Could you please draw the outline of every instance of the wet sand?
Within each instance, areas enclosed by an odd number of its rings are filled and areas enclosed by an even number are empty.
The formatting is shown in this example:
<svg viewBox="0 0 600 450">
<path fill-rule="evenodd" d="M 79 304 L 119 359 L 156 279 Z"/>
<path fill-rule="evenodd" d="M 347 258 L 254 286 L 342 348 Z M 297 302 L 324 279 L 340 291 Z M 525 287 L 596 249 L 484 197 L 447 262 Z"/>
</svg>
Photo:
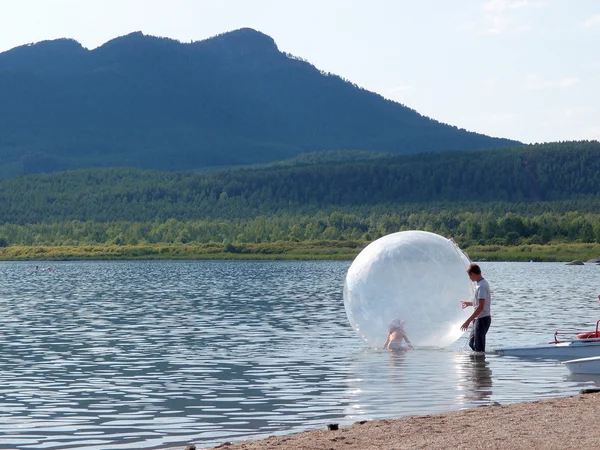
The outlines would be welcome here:
<svg viewBox="0 0 600 450">
<path fill-rule="evenodd" d="M 278 449 L 311 450 L 323 449 L 331 450 L 444 449 L 561 449 L 600 448 L 600 392 L 584 393 L 571 397 L 503 405 L 477 407 L 458 411 L 388 420 L 379 420 L 353 424 L 334 431 L 319 430 L 234 443 L 225 442 L 212 448 L 224 450 L 261 450 Z M 184 445 L 168 450 L 185 450 Z M 196 443 L 196 450 L 206 448 Z"/>
</svg>

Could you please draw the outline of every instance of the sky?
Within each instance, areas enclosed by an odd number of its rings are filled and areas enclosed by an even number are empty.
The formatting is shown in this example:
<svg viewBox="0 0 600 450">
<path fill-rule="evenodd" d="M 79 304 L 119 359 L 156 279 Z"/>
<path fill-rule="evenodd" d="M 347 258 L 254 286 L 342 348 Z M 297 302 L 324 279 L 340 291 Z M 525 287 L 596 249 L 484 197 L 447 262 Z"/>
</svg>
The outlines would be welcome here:
<svg viewBox="0 0 600 450">
<path fill-rule="evenodd" d="M 186 42 L 203 40 L 224 32 L 249 27 L 271 36 L 280 50 L 305 59 L 319 69 L 336 74 L 362 87 L 409 107 L 430 118 L 478 133 L 532 143 L 578 140 L 600 140 L 600 0 L 200 0 L 0 0 L 0 52 L 25 44 L 65 37 L 75 39 L 88 49 L 93 49 L 114 38 L 136 31 Z"/>
</svg>

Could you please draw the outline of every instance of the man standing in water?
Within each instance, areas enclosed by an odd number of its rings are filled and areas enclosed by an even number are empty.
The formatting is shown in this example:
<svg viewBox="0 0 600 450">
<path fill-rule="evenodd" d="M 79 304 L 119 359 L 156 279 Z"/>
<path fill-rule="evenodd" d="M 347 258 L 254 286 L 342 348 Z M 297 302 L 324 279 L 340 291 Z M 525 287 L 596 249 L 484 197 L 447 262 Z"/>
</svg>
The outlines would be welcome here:
<svg viewBox="0 0 600 450">
<path fill-rule="evenodd" d="M 486 335 L 491 324 L 491 292 L 488 282 L 482 277 L 480 267 L 476 264 L 470 264 L 467 269 L 467 273 L 471 281 L 476 283 L 476 286 L 472 302 L 465 301 L 461 302 L 463 308 L 473 306 L 474 310 L 470 317 L 465 321 L 461 327 L 461 331 L 466 331 L 472 321 L 473 325 L 469 341 L 469 346 L 476 352 L 485 352 Z"/>
</svg>

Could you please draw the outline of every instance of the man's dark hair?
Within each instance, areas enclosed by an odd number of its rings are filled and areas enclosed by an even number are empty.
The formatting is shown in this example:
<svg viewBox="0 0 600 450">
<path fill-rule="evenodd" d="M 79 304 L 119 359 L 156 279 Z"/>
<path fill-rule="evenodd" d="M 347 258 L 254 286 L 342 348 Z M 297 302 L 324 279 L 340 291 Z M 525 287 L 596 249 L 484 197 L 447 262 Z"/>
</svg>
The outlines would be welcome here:
<svg viewBox="0 0 600 450">
<path fill-rule="evenodd" d="M 470 264 L 467 269 L 467 272 L 468 274 L 472 274 L 481 275 L 481 271 L 480 267 L 476 264 Z"/>
</svg>

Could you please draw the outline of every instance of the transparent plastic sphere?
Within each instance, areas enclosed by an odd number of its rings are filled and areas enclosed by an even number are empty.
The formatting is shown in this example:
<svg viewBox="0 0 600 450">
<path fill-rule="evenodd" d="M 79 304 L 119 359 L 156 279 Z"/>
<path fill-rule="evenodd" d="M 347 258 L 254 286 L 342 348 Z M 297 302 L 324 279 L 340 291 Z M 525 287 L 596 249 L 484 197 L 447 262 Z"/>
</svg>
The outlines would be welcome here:
<svg viewBox="0 0 600 450">
<path fill-rule="evenodd" d="M 385 236 L 371 243 L 355 258 L 347 273 L 344 286 L 344 301 L 346 313 L 353 328 L 371 347 L 381 349 L 386 341 L 390 327 L 401 326 L 414 347 L 447 347 L 456 341 L 462 334 L 459 328 L 472 312 L 472 308 L 462 309 L 461 301 L 471 300 L 473 286 L 466 273 L 466 269 L 470 262 L 468 258 L 453 241 L 433 233 L 421 231 L 404 231 Z"/>
</svg>

